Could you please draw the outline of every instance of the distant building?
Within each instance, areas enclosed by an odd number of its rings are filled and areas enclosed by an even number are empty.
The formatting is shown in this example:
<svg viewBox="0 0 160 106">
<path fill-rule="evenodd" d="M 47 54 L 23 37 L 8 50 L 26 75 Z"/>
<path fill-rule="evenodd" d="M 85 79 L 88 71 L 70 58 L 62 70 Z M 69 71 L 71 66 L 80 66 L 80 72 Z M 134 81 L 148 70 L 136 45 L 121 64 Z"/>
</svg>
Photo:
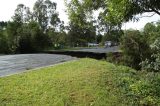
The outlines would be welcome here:
<svg viewBox="0 0 160 106">
<path fill-rule="evenodd" d="M 88 47 L 96 47 L 100 45 L 96 43 L 88 43 Z"/>
</svg>

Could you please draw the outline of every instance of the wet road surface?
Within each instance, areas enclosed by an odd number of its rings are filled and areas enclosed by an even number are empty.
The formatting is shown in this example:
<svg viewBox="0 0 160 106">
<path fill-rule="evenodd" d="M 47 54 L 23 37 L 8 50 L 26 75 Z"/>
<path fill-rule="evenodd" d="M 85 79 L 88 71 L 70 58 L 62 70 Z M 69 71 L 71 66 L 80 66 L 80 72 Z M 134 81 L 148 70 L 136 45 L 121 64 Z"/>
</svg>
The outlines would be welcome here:
<svg viewBox="0 0 160 106">
<path fill-rule="evenodd" d="M 119 51 L 119 47 L 118 46 L 114 46 L 114 47 L 100 48 L 99 47 L 95 48 L 84 49 L 76 50 L 70 50 L 73 51 L 80 51 L 87 52 L 100 53 L 105 53 L 114 52 L 118 52 Z"/>
<path fill-rule="evenodd" d="M 21 54 L 17 55 L 10 55 L 0 56 L 0 77 L 2 77 L 18 73 L 24 72 L 30 69 L 46 66 L 47 66 L 63 62 L 76 59 L 76 58 L 69 56 L 63 55 L 47 54 Z"/>
</svg>

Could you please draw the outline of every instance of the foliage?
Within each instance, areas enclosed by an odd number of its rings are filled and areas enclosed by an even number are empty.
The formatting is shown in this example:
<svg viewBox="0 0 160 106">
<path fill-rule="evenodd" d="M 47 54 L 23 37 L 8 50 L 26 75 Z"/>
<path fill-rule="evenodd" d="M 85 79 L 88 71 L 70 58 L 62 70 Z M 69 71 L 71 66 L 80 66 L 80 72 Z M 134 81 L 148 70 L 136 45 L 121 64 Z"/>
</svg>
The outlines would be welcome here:
<svg viewBox="0 0 160 106">
<path fill-rule="evenodd" d="M 159 60 L 159 54 L 160 56 L 159 51 L 160 53 L 159 49 L 160 45 L 159 44 L 159 39 L 160 35 L 159 37 L 160 31 L 160 25 L 158 21 L 157 23 L 153 24 L 155 23 L 150 23 L 146 24 L 146 26 L 144 28 L 144 33 L 149 44 L 152 52 L 153 53 L 149 56 L 151 57 L 149 57 L 141 63 L 143 69 L 150 71 L 157 71 L 155 72 L 159 71 L 160 67 L 159 69 L 160 66 L 159 65 L 160 58 Z"/>
<path fill-rule="evenodd" d="M 19 34 L 20 38 L 19 39 L 19 46 L 18 51 L 20 51 L 22 53 L 26 53 L 26 52 L 30 53 L 38 51 L 45 48 L 46 47 L 50 46 L 51 45 L 51 41 L 48 35 L 44 34 L 40 28 L 39 24 L 33 21 L 27 24 L 24 24 L 21 28 L 18 34 Z"/>
<path fill-rule="evenodd" d="M 119 86 L 123 89 L 122 92 L 128 99 L 125 100 L 129 101 L 133 106 L 137 105 L 150 106 L 158 106 L 159 104 L 159 98 L 160 94 L 159 92 L 160 86 L 158 82 L 159 82 L 160 78 L 159 73 L 155 73 L 141 72 L 133 72 L 129 74 L 128 75 L 128 71 L 125 76 L 120 76 L 121 78 L 119 80 Z"/>
<path fill-rule="evenodd" d="M 123 32 L 124 31 L 117 29 L 113 30 L 111 30 L 107 33 L 105 33 L 103 37 L 103 42 L 108 41 L 116 42 L 116 43 L 120 42 L 121 38 L 120 40 L 121 36 L 122 38 Z"/>
<path fill-rule="evenodd" d="M 160 2 L 156 0 L 131 0 L 129 1 L 131 5 L 131 7 L 128 11 L 127 9 L 128 17 L 133 17 L 134 15 L 141 14 L 147 12 L 153 12 L 159 15 L 160 15 L 160 11 L 159 13 L 160 7 Z"/>
<path fill-rule="evenodd" d="M 159 13 L 160 8 L 159 3 L 160 5 L 159 1 L 155 0 L 106 0 L 107 2 L 107 4 L 106 9 L 108 13 L 106 15 L 106 19 L 107 19 L 110 21 L 108 22 L 119 23 L 125 22 L 131 20 L 138 20 L 138 16 L 137 18 L 136 15 L 141 14 L 148 12 L 152 12 L 157 14 L 160 15 L 160 11 Z"/>
<path fill-rule="evenodd" d="M 89 24 L 84 26 L 86 27 L 83 27 L 83 28 L 77 25 L 75 25 L 71 23 L 69 29 L 68 36 L 68 40 L 69 44 L 71 47 L 74 46 L 72 47 L 77 46 L 86 46 L 88 42 L 95 42 L 96 38 L 96 36 L 95 27 L 91 25 L 93 23 L 87 23 Z"/>
<path fill-rule="evenodd" d="M 68 34 L 69 38 L 69 42 L 70 44 L 68 45 L 74 46 L 78 45 L 85 46 L 89 42 L 95 42 L 96 38 L 96 28 L 94 24 L 94 22 L 92 18 L 91 13 L 85 11 L 84 9 L 84 5 L 78 0 L 72 0 L 69 2 L 66 1 L 67 10 L 69 17 L 69 21 L 70 19 L 68 30 L 69 30 Z"/>
<path fill-rule="evenodd" d="M 151 58 L 149 58 L 142 62 L 143 69 L 150 71 L 152 71 L 159 72 L 160 70 L 160 38 L 157 38 L 153 44 L 151 46 L 151 50 L 153 51 L 153 55 L 152 53 Z"/>
<path fill-rule="evenodd" d="M 158 42 L 160 35 L 159 37 L 160 32 L 159 28 L 160 26 L 159 22 L 155 23 L 147 23 L 145 26 L 143 31 L 127 30 L 121 40 L 121 45 L 123 52 L 124 64 L 132 67 L 138 69 L 142 68 L 141 67 L 146 70 L 153 71 L 159 71 L 159 52 L 158 48 L 159 46 Z"/>
<path fill-rule="evenodd" d="M 12 21 L 8 22 L 0 22 L 0 30 L 2 30 L 0 36 L 0 45 L 1 43 L 0 53 L 27 53 L 36 52 L 52 46 L 55 44 L 53 43 L 60 43 L 65 42 L 65 39 L 62 39 L 57 42 L 54 42 L 54 39 L 52 39 L 54 35 L 55 34 L 64 36 L 61 38 L 65 38 L 64 30 L 64 22 L 61 22 L 56 11 L 56 3 L 53 2 L 49 0 L 37 0 L 35 4 L 34 5 L 33 12 L 27 7 L 23 4 L 21 4 L 17 5 L 14 16 L 12 17 Z M 49 34 L 48 32 L 52 32 L 52 31 L 54 32 Z M 60 39 L 60 38 L 61 37 L 57 38 Z M 3 48 L 6 47 L 6 49 Z"/>
<path fill-rule="evenodd" d="M 56 3 L 49 0 L 37 0 L 34 5 L 32 10 L 28 7 L 23 4 L 19 4 L 15 10 L 15 12 L 12 18 L 12 21 L 8 22 L 0 22 L 0 29 L 3 30 L 0 38 L 4 38 L 0 42 L 3 47 L 5 45 L 6 49 L 0 48 L 0 53 L 26 53 L 35 52 L 48 48 L 52 48 L 57 45 L 59 45 L 58 48 L 62 48 L 65 46 L 86 46 L 88 42 L 96 42 L 96 28 L 93 21 L 90 16 L 84 11 L 83 12 L 83 7 L 80 2 L 75 2 L 75 5 L 79 5 L 81 7 L 75 8 L 77 6 L 71 5 L 73 4 L 68 4 L 68 11 L 70 12 L 69 17 L 71 21 L 70 22 L 68 28 L 68 33 L 66 33 L 66 27 L 64 26 L 64 22 L 60 20 L 58 12 L 56 11 L 57 7 Z"/>
<path fill-rule="evenodd" d="M 6 28 L 7 24 L 7 22 L 1 21 L 0 22 L 0 29 Z"/>
<path fill-rule="evenodd" d="M 122 57 L 123 57 L 121 52 L 114 53 L 110 52 L 112 53 L 107 53 L 106 56 L 107 58 L 105 59 L 109 62 L 116 64 L 123 64 L 122 61 Z"/>
<path fill-rule="evenodd" d="M 9 44 L 7 36 L 6 36 L 4 31 L 0 29 L 0 53 L 4 53 L 7 54 L 11 52 L 9 48 Z"/>
<path fill-rule="evenodd" d="M 102 9 L 103 11 L 101 12 L 102 16 L 105 20 L 108 23 L 115 26 L 120 25 L 124 22 L 131 20 L 138 20 L 139 18 L 135 16 L 141 14 L 148 12 L 149 13 L 154 13 L 160 15 L 160 11 L 159 13 L 160 7 L 160 2 L 157 0 L 93 0 L 84 0 L 83 2 L 82 0 L 83 7 L 85 11 L 90 11 L 90 12 L 94 10 Z M 79 1 L 81 0 L 77 0 L 75 1 Z M 76 0 L 72 0 L 74 1 Z"/>
<path fill-rule="evenodd" d="M 101 43 L 103 38 L 103 35 L 100 34 L 96 36 L 96 41 L 97 43 Z"/>
<path fill-rule="evenodd" d="M 139 19 L 140 18 L 135 16 L 141 14 L 148 12 L 149 13 L 154 13 L 160 15 L 160 11 L 159 13 L 160 7 L 160 2 L 156 0 L 106 0 L 107 2 L 107 4 L 106 9 L 108 13 L 107 13 L 105 17 L 106 17 L 106 18 L 109 22 L 118 23 L 126 22 L 130 20 L 135 20 L 135 21 Z"/>
<path fill-rule="evenodd" d="M 127 31 L 126 31 L 124 36 L 122 37 L 121 42 L 121 46 L 123 53 L 123 58 L 124 64 L 133 68 L 140 69 L 141 67 L 140 63 L 144 60 L 150 56 L 150 48 L 146 38 L 142 33 L 136 30 L 129 30 Z"/>
<path fill-rule="evenodd" d="M 56 18 L 57 20 L 58 18 L 58 14 L 56 12 L 56 3 L 53 2 L 49 0 L 44 0 L 46 1 L 42 0 L 37 0 L 34 6 L 33 10 L 33 14 L 35 19 L 39 24 L 42 30 L 42 31 L 46 31 L 47 28 L 49 23 L 53 24 L 52 25 L 56 24 L 59 20 L 58 21 L 56 20 L 52 20 Z"/>
<path fill-rule="evenodd" d="M 147 23 L 144 27 L 144 31 L 143 32 L 146 37 L 147 41 L 150 45 L 159 37 L 160 37 L 159 34 L 160 33 L 159 30 L 159 25 L 157 22 L 156 24 L 152 23 Z"/>
<path fill-rule="evenodd" d="M 66 46 L 68 45 L 68 39 L 67 41 L 68 37 L 66 36 L 68 36 L 66 32 L 62 31 L 60 32 L 55 32 L 54 29 L 49 29 L 47 32 L 47 34 L 52 42 L 52 45 L 57 49 L 56 45 L 57 47 L 58 45 L 58 49 L 62 49 Z"/>
<path fill-rule="evenodd" d="M 18 32 L 21 26 L 19 23 L 15 22 L 8 22 L 8 24 L 6 28 L 6 36 L 8 40 L 9 46 L 9 50 L 10 48 L 11 53 L 16 53 L 17 49 L 19 45 L 18 43 L 19 41 L 19 37 Z"/>
</svg>

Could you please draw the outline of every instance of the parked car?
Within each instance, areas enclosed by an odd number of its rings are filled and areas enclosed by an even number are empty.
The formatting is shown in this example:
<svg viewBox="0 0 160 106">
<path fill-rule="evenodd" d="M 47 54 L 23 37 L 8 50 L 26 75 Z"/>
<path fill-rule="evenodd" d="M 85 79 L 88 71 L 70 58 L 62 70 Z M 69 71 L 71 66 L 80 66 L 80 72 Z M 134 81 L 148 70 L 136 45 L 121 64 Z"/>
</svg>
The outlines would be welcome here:
<svg viewBox="0 0 160 106">
<path fill-rule="evenodd" d="M 106 41 L 105 44 L 105 48 L 113 46 L 112 45 L 112 41 Z"/>
<path fill-rule="evenodd" d="M 96 43 L 88 43 L 88 47 L 96 47 L 100 45 Z"/>
</svg>

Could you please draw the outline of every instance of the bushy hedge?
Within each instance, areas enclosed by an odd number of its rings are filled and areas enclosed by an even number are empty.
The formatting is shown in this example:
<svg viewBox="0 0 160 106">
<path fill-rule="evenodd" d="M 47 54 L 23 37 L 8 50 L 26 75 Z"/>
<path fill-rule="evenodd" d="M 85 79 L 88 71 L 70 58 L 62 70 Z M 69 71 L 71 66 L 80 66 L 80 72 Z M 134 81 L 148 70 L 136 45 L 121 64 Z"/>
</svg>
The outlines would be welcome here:
<svg viewBox="0 0 160 106">
<path fill-rule="evenodd" d="M 152 51 L 153 51 L 153 53 L 150 58 L 148 58 L 144 61 L 141 63 L 144 70 L 152 71 L 159 72 L 160 70 L 160 38 L 157 38 L 154 43 L 150 46 Z"/>
<path fill-rule="evenodd" d="M 123 63 L 128 66 L 129 66 L 138 70 L 142 68 L 141 67 L 140 63 L 144 60 L 150 56 L 150 48 L 147 42 L 147 39 L 145 37 L 140 31 L 136 30 L 130 30 L 126 31 L 124 36 L 122 37 L 121 42 L 121 48 L 123 52 Z"/>
<path fill-rule="evenodd" d="M 116 76 L 117 83 L 117 87 L 119 87 L 121 94 L 125 96 L 123 97 L 126 98 L 124 102 L 125 102 L 129 105 L 127 106 L 159 106 L 160 104 L 160 73 L 149 72 L 145 71 L 139 71 L 133 70 L 129 68 L 121 66 L 118 66 L 117 69 L 117 78 Z"/>
</svg>

